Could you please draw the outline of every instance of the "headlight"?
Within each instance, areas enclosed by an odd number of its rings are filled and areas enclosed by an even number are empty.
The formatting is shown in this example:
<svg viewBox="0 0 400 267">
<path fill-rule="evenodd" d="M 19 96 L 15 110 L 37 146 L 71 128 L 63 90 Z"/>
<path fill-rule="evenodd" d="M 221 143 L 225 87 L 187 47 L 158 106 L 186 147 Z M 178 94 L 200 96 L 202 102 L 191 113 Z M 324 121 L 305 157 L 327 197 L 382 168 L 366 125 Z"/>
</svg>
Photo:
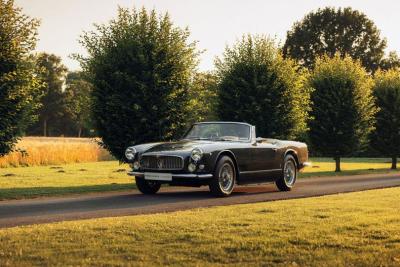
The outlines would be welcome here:
<svg viewBox="0 0 400 267">
<path fill-rule="evenodd" d="M 188 168 L 189 172 L 194 172 L 196 169 L 196 165 L 192 163 L 189 163 Z"/>
<path fill-rule="evenodd" d="M 133 169 L 135 170 L 139 170 L 140 168 L 140 163 L 137 161 L 136 160 L 133 164 Z"/>
<path fill-rule="evenodd" d="M 194 148 L 191 153 L 191 157 L 193 161 L 197 162 L 198 161 L 202 158 L 203 154 L 203 151 L 199 148 Z"/>
<path fill-rule="evenodd" d="M 129 160 L 133 160 L 135 156 L 136 152 L 136 149 L 133 147 L 128 147 L 125 152 L 125 157 Z"/>
</svg>

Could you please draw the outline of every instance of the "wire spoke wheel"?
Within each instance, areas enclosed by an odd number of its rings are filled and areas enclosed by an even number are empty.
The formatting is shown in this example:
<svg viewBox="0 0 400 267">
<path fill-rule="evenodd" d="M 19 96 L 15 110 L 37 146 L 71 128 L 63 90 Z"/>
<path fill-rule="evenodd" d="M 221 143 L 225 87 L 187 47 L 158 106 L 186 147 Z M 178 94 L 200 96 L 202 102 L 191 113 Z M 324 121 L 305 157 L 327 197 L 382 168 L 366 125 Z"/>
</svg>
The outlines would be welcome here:
<svg viewBox="0 0 400 267">
<path fill-rule="evenodd" d="M 290 160 L 285 163 L 284 173 L 284 177 L 285 181 L 288 186 L 292 186 L 294 184 L 296 176 L 296 167 L 293 161 Z"/>
<path fill-rule="evenodd" d="M 219 175 L 219 184 L 221 188 L 223 191 L 227 192 L 231 191 L 234 181 L 234 172 L 233 168 L 229 163 L 225 163 L 220 170 Z"/>
<path fill-rule="evenodd" d="M 235 164 L 229 156 L 223 156 L 218 160 L 216 168 L 214 172 L 213 177 L 209 182 L 210 192 L 214 195 L 218 197 L 224 197 L 229 196 L 232 192 L 235 186 L 236 180 L 236 173 Z"/>
</svg>

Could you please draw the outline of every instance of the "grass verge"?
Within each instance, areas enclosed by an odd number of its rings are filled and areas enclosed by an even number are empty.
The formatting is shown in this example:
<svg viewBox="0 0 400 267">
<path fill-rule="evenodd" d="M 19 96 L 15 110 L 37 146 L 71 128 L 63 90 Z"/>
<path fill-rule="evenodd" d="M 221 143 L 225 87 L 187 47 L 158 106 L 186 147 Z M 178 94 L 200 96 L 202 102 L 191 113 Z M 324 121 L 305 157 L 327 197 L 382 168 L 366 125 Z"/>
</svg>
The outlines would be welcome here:
<svg viewBox="0 0 400 267">
<path fill-rule="evenodd" d="M 121 165 L 116 161 L 104 161 L 100 162 L 81 163 L 47 166 L 18 167 L 0 168 L 0 200 L 5 199 L 11 199 L 32 198 L 42 196 L 49 196 L 79 193 L 98 192 L 121 190 L 125 190 L 135 188 L 134 179 L 126 174 L 129 167 L 126 165 Z M 300 174 L 300 178 L 342 175 L 349 175 L 375 173 L 386 173 L 391 172 L 389 159 L 376 158 L 344 158 L 342 164 L 343 171 L 340 173 L 334 173 L 334 163 L 332 159 L 324 158 L 312 158 L 313 166 L 307 168 Z"/>
<path fill-rule="evenodd" d="M 161 214 L 86 220 L 20 227 L 0 230 L 0 260 L 3 266 L 47 265 L 54 266 L 79 265 L 86 266 L 136 265 L 149 266 L 153 265 L 204 266 L 227 265 L 327 266 L 400 266 L 400 188 L 391 188 L 378 190 L 311 198 L 210 208 Z"/>
<path fill-rule="evenodd" d="M 30 198 L 42 196 L 49 196 L 76 193 L 83 193 L 131 189 L 136 187 L 131 176 L 127 175 L 128 165 L 121 165 L 116 161 L 102 161 L 104 162 L 80 163 L 53 166 L 42 166 L 9 168 L 0 168 L 0 199 L 9 199 Z"/>
<path fill-rule="evenodd" d="M 341 158 L 341 167 L 342 171 L 338 173 L 334 172 L 335 168 L 335 163 L 332 158 L 310 158 L 311 163 L 312 161 L 312 166 L 305 168 L 303 172 L 299 173 L 301 178 L 310 177 L 337 176 L 350 175 L 365 174 L 384 173 L 399 172 L 399 170 L 391 170 L 391 159 L 385 158 Z"/>
</svg>

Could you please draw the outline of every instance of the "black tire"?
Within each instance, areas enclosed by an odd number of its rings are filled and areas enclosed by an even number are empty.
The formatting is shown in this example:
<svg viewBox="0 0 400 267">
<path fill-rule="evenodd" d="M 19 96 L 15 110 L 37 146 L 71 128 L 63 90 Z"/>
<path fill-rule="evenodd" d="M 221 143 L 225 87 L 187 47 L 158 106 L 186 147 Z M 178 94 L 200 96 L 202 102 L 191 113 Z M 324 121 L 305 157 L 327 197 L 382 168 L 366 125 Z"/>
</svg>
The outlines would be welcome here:
<svg viewBox="0 0 400 267">
<path fill-rule="evenodd" d="M 224 197 L 229 196 L 232 192 L 234 188 L 236 181 L 236 175 L 237 177 L 235 166 L 231 158 L 227 156 L 222 156 L 219 160 L 215 169 L 213 177 L 209 184 L 209 188 L 211 193 L 215 196 L 220 197 Z"/>
<path fill-rule="evenodd" d="M 285 158 L 283 163 L 283 167 L 281 175 L 277 181 L 276 179 L 276 184 L 277 188 L 281 191 L 291 191 L 297 179 L 298 171 L 296 162 L 295 158 L 291 155 L 287 155 Z"/>
<path fill-rule="evenodd" d="M 137 177 L 135 177 L 137 187 L 140 192 L 144 194 L 156 194 L 159 190 L 161 186 L 161 183 L 157 181 L 148 181 L 143 178 Z"/>
</svg>

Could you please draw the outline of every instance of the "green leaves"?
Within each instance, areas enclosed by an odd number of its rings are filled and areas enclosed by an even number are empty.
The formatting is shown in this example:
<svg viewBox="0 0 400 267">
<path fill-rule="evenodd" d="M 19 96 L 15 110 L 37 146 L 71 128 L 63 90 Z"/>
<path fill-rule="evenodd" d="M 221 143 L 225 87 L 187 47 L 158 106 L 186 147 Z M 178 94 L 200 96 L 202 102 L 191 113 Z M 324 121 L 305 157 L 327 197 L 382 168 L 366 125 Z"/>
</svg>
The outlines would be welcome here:
<svg viewBox="0 0 400 267">
<path fill-rule="evenodd" d="M 314 89 L 311 95 L 312 107 L 310 114 L 313 119 L 309 124 L 310 128 L 309 135 L 313 149 L 325 155 L 335 157 L 339 157 L 355 153 L 364 148 L 368 143 L 368 136 L 374 128 L 375 116 L 377 109 L 375 106 L 372 90 L 373 83 L 372 79 L 358 61 L 353 61 L 350 57 L 346 56 L 342 59 L 340 55 L 336 54 L 332 59 L 327 56 L 317 59 L 315 68 L 309 80 L 309 86 Z"/>
<path fill-rule="evenodd" d="M 308 116 L 310 102 L 309 97 L 310 90 L 304 86 L 307 72 L 299 68 L 294 61 L 283 58 L 274 40 L 261 36 L 246 35 L 233 46 L 226 48 L 222 59 L 217 59 L 216 63 L 218 78 L 218 105 L 217 112 L 221 120 L 244 121 L 257 126 L 257 133 L 261 136 L 289 139 L 302 138 L 307 128 L 306 123 Z"/>
<path fill-rule="evenodd" d="M 106 148 L 121 161 L 126 147 L 132 144 L 170 139 L 180 135 L 186 127 L 187 117 L 186 106 L 188 102 L 189 87 L 193 74 L 198 62 L 195 43 L 188 41 L 189 31 L 174 26 L 167 14 L 159 17 L 153 9 L 152 11 L 120 8 L 116 19 L 111 20 L 108 24 L 96 25 L 96 30 L 84 33 L 80 41 L 89 53 L 87 57 L 77 56 L 89 80 L 93 85 L 93 113 L 97 130 Z"/>
<path fill-rule="evenodd" d="M 34 112 L 39 108 L 37 101 L 40 95 L 40 90 L 42 83 L 36 76 L 37 71 L 34 63 L 29 54 L 35 46 L 37 33 L 38 21 L 22 14 L 20 9 L 15 7 L 13 1 L 0 0 L 0 115 L 0 157 L 11 151 L 19 136 L 23 134 L 27 127 L 35 118 Z"/>
<path fill-rule="evenodd" d="M 189 102 L 187 105 L 188 123 L 191 124 L 195 122 L 207 121 L 211 121 L 216 120 L 216 113 L 217 97 L 216 78 L 214 74 L 206 72 L 199 72 L 195 74 L 195 75 L 190 87 L 189 92 Z"/>
<path fill-rule="evenodd" d="M 35 56 L 35 63 L 38 69 L 37 75 L 44 83 L 41 92 L 42 96 L 40 100 L 41 107 L 38 112 L 38 121 L 28 129 L 28 133 L 32 135 L 54 136 L 56 135 L 65 134 L 62 130 L 62 123 L 58 124 L 61 120 L 65 112 L 63 104 L 64 95 L 62 91 L 63 85 L 65 81 L 65 77 L 68 69 L 61 63 L 61 58 L 53 54 L 40 53 Z"/>
<path fill-rule="evenodd" d="M 287 34 L 287 38 L 283 48 L 284 55 L 295 59 L 302 65 L 311 68 L 315 65 L 316 59 L 320 56 L 327 55 L 333 57 L 338 51 L 342 56 L 348 55 L 356 60 L 360 60 L 362 65 L 370 72 L 376 71 L 380 65 L 383 57 L 386 46 L 386 40 L 380 38 L 380 32 L 372 21 L 364 14 L 356 10 L 349 8 L 336 8 L 327 7 L 310 13 L 304 17 L 302 21 L 295 23 L 292 28 Z"/>
<path fill-rule="evenodd" d="M 378 71 L 375 75 L 375 84 L 373 92 L 376 98 L 377 105 L 380 109 L 376 115 L 376 131 L 373 132 L 372 137 L 372 148 L 383 156 L 398 157 L 400 154 L 400 69 L 392 69 L 387 71 Z"/>
</svg>

